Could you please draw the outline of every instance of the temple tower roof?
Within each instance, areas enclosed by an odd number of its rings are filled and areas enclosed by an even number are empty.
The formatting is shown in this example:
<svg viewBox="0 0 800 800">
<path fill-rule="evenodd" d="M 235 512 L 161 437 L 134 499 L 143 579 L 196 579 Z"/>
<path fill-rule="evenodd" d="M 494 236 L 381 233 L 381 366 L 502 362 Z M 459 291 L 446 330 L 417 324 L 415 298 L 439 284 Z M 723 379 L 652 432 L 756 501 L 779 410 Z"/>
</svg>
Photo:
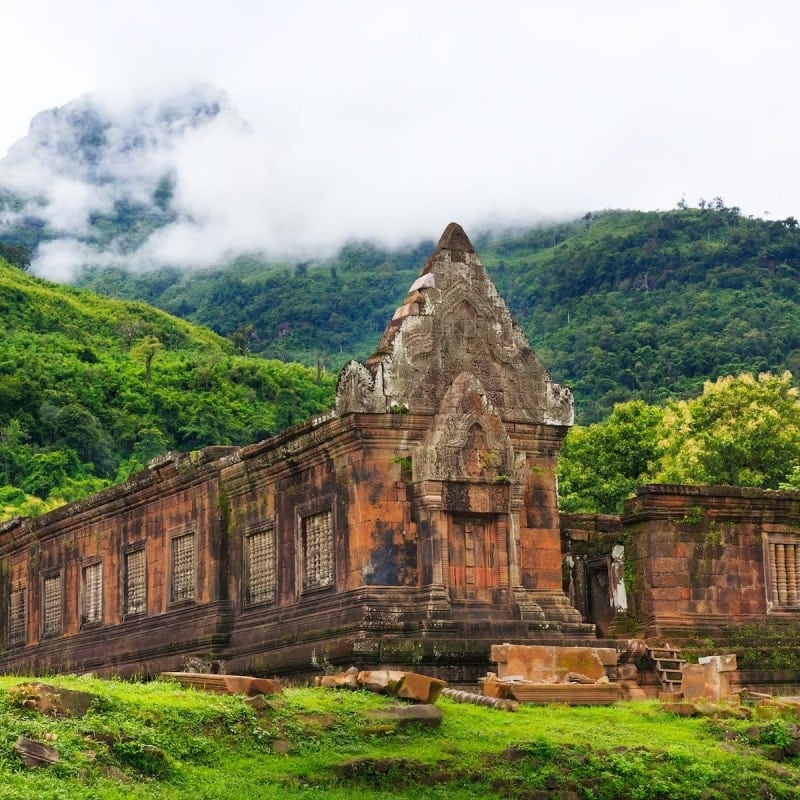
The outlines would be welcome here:
<svg viewBox="0 0 800 800">
<path fill-rule="evenodd" d="M 436 413 L 445 394 L 458 376 L 467 373 L 477 378 L 503 419 L 570 426 L 573 421 L 573 400 L 569 389 L 556 385 L 540 362 L 494 286 L 464 230 L 456 223 L 448 224 L 436 248 L 412 284 L 405 299 L 388 324 L 375 352 L 362 365 L 352 360 L 342 369 L 337 390 L 337 411 L 341 414 L 355 411 L 377 413 L 404 408 L 413 413 Z"/>
</svg>

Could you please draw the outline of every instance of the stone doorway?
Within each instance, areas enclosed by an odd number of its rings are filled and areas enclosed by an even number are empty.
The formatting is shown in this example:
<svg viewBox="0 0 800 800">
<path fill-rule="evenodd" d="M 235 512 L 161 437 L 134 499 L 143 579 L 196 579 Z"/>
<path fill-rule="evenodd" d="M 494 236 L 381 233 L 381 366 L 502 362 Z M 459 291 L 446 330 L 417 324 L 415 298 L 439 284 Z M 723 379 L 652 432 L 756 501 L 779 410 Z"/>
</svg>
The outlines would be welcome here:
<svg viewBox="0 0 800 800">
<path fill-rule="evenodd" d="M 499 581 L 499 575 L 496 516 L 492 515 L 470 515 L 461 514 L 450 517 L 448 542 L 450 595 L 452 600 L 475 600 L 490 603 L 495 602 Z"/>
</svg>

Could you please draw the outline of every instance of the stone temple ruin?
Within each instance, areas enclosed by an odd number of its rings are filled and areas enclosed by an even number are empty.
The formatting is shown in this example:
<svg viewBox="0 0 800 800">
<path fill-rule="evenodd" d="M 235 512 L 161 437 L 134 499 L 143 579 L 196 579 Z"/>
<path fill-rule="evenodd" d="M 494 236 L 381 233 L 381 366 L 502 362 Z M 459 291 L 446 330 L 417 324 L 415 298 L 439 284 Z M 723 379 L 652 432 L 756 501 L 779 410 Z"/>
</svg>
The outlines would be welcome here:
<svg viewBox="0 0 800 800">
<path fill-rule="evenodd" d="M 1 669 L 27 671 L 86 671 L 125 674 L 177 669 L 188 656 L 224 661 L 229 670 L 266 674 L 307 674 L 337 665 L 409 665 L 449 679 L 475 679 L 487 670 L 491 643 L 592 639 L 595 627 L 584 622 L 563 592 L 555 461 L 574 414 L 571 393 L 553 382 L 511 317 L 461 227 L 451 224 L 387 327 L 375 353 L 363 364 L 349 362 L 341 372 L 334 411 L 260 443 L 241 448 L 210 447 L 189 455 L 167 453 L 129 481 L 35 519 L 16 520 L 0 528 L 1 588 L 9 612 L 3 618 Z"/>
<path fill-rule="evenodd" d="M 722 598 L 739 599 L 734 612 L 759 621 L 774 610 L 786 618 L 799 610 L 800 546 L 787 524 L 800 525 L 800 498 L 757 503 L 759 518 L 744 502 L 645 492 L 632 501 L 622 519 L 575 516 L 559 520 L 556 468 L 560 448 L 574 417 L 571 391 L 554 383 L 512 318 L 461 227 L 451 223 L 389 323 L 375 353 L 362 364 L 350 361 L 341 371 L 334 410 L 263 442 L 240 448 L 210 447 L 190 454 L 166 453 L 125 483 L 37 518 L 15 520 L 0 526 L 0 593 L 7 611 L 0 620 L 0 670 L 24 672 L 92 671 L 98 674 L 143 675 L 178 669 L 189 659 L 223 663 L 228 672 L 306 677 L 342 667 L 410 669 L 456 682 L 474 683 L 492 667 L 492 645 L 598 645 L 625 653 L 629 638 L 727 618 Z M 720 512 L 725 523 L 712 545 L 688 541 Z M 748 557 L 730 582 L 736 553 Z"/>
</svg>

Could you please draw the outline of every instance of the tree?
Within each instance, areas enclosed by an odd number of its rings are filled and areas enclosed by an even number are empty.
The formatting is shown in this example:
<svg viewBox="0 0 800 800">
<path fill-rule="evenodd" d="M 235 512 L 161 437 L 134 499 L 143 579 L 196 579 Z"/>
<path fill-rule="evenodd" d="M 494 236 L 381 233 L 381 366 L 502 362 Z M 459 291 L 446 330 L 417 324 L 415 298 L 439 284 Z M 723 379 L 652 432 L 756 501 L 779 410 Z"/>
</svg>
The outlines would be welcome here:
<svg viewBox="0 0 800 800">
<path fill-rule="evenodd" d="M 725 377 L 705 384 L 702 395 L 692 400 L 671 403 L 665 412 L 664 425 L 667 435 L 664 444 L 664 458 L 656 478 L 658 482 L 675 483 L 734 485 L 776 489 L 791 475 L 800 462 L 800 401 L 790 373 L 785 371 L 780 377 L 764 372 L 756 378 L 749 374 Z"/>
<path fill-rule="evenodd" d="M 0 241 L 0 258 L 5 259 L 8 263 L 13 265 L 22 270 L 29 270 L 31 259 L 31 251 L 24 247 L 17 246 Z"/>
<path fill-rule="evenodd" d="M 560 505 L 564 512 L 620 513 L 622 502 L 633 490 L 637 483 L 645 482 L 652 471 L 657 465 L 660 453 L 660 441 L 663 437 L 662 424 L 663 410 L 640 401 L 631 401 L 615 405 L 607 421 L 584 427 L 576 426 L 568 434 L 559 464 Z"/>
<path fill-rule="evenodd" d="M 131 356 L 136 359 L 144 362 L 145 368 L 145 383 L 149 385 L 151 378 L 152 364 L 157 354 L 164 350 L 163 345 L 159 339 L 153 335 L 148 335 L 135 346 L 131 351 Z"/>
<path fill-rule="evenodd" d="M 243 355 L 250 353 L 250 343 L 254 336 L 254 326 L 251 324 L 239 324 L 234 332 L 228 335 L 228 339 L 232 342 L 237 352 Z"/>
</svg>

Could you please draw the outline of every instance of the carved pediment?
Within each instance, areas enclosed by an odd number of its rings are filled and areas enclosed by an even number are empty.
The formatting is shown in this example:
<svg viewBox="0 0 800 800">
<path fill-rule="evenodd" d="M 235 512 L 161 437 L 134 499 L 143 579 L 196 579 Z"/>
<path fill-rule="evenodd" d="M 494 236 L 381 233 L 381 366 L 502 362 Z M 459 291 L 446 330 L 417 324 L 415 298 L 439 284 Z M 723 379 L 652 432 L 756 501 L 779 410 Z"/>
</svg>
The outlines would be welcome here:
<svg viewBox="0 0 800 800">
<path fill-rule="evenodd" d="M 570 390 L 554 383 L 514 321 L 462 229 L 452 222 L 402 304 L 394 314 L 375 352 L 365 363 L 365 373 L 358 373 L 349 365 L 342 371 L 337 397 L 337 411 L 388 411 L 394 406 L 404 407 L 413 413 L 436 413 L 448 389 L 462 372 L 477 376 L 498 414 L 506 419 L 567 426 L 573 424 L 573 402 Z"/>
<path fill-rule="evenodd" d="M 336 396 L 336 412 L 341 415 L 352 412 L 361 413 L 379 413 L 387 411 L 386 398 L 383 390 L 381 369 L 377 370 L 375 376 L 363 365 L 351 359 L 340 372 Z"/>
<path fill-rule="evenodd" d="M 466 372 L 459 375 L 445 394 L 431 428 L 413 457 L 414 480 L 472 481 L 491 482 L 510 478 L 515 469 L 513 448 L 504 423 L 477 377 Z"/>
</svg>

